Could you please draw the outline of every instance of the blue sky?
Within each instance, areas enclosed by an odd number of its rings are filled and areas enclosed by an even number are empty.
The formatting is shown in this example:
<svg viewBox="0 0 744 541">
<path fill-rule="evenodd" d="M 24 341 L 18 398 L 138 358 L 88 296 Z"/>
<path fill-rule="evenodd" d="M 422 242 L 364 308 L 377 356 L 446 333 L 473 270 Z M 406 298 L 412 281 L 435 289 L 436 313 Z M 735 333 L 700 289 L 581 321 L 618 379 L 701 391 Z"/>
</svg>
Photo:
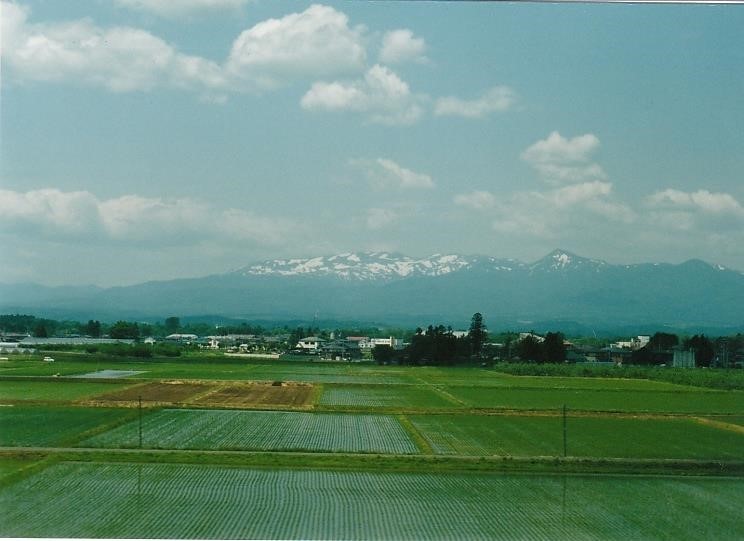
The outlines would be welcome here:
<svg viewBox="0 0 744 541">
<path fill-rule="evenodd" d="M 2 160 L 0 164 L 0 238 L 4 253 L 0 281 L 113 285 L 222 272 L 266 258 L 321 255 L 350 251 L 387 250 L 418 256 L 440 253 L 484 254 L 533 261 L 557 247 L 610 262 L 681 261 L 696 257 L 744 271 L 744 41 L 744 10 L 734 5 L 667 5 L 354 2 L 321 4 L 238 0 L 102 0 L 68 1 L 2 1 Z"/>
</svg>

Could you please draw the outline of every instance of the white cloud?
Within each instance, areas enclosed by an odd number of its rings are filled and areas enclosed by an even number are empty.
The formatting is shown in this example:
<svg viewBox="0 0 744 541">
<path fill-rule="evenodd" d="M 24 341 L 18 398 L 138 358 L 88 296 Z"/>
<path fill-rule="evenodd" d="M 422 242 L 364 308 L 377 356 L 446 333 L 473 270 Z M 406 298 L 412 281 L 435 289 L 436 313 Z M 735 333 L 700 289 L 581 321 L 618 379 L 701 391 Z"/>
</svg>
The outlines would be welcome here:
<svg viewBox="0 0 744 541">
<path fill-rule="evenodd" d="M 414 37 L 413 32 L 408 29 L 397 29 L 386 33 L 383 37 L 381 50 L 379 57 L 380 62 L 386 64 L 396 64 L 411 61 L 422 63 L 428 61 L 425 55 L 426 48 L 426 44 L 423 38 Z"/>
<path fill-rule="evenodd" d="M 611 199 L 612 186 L 609 182 L 592 181 L 544 191 L 525 191 L 512 194 L 497 205 L 493 226 L 497 231 L 548 238 L 580 236 L 608 223 L 630 224 L 636 220 L 637 216 L 627 205 Z"/>
<path fill-rule="evenodd" d="M 373 188 L 380 190 L 397 189 L 430 189 L 434 187 L 434 183 L 432 179 L 428 174 L 415 172 L 400 165 L 392 160 L 384 158 L 378 158 L 374 160 L 351 160 L 350 164 L 355 167 L 363 171 Z"/>
<path fill-rule="evenodd" d="M 477 210 L 484 210 L 493 208 L 496 202 L 496 199 L 493 194 L 487 191 L 481 191 L 477 190 L 471 192 L 455 195 L 454 200 L 455 204 L 471 208 Z"/>
<path fill-rule="evenodd" d="M 382 229 L 391 225 L 397 221 L 398 217 L 397 213 L 391 209 L 377 208 L 370 208 L 367 212 L 366 222 L 368 229 L 375 230 Z"/>
<path fill-rule="evenodd" d="M 4 67 L 9 67 L 14 77 L 23 81 L 64 81 L 101 86 L 116 92 L 147 90 L 160 85 L 204 89 L 223 87 L 225 81 L 217 64 L 202 58 L 181 54 L 165 41 L 143 30 L 127 27 L 100 28 L 89 19 L 47 24 L 31 24 L 27 22 L 28 10 L 15 4 L 2 2 L 3 20 L 2 55 Z"/>
<path fill-rule="evenodd" d="M 668 189 L 655 193 L 647 198 L 647 202 L 653 207 L 694 210 L 715 214 L 728 214 L 740 216 L 744 216 L 744 208 L 732 195 L 725 193 L 714 193 L 707 190 L 700 190 L 693 192 L 686 192 L 674 189 Z"/>
<path fill-rule="evenodd" d="M 412 94 L 407 83 L 399 78 L 395 73 L 388 68 L 380 65 L 375 65 L 367 71 L 363 79 L 349 82 L 315 82 L 301 100 L 301 105 L 304 109 L 312 111 L 340 112 L 345 111 L 367 114 L 372 122 L 387 124 L 409 124 L 417 121 L 423 112 L 420 102 L 423 99 Z"/>
<path fill-rule="evenodd" d="M 223 10 L 234 11 L 246 5 L 251 0 L 115 0 L 116 4 L 126 8 L 149 12 L 162 17 L 179 17 L 192 14 L 200 14 L 209 11 Z"/>
<path fill-rule="evenodd" d="M 481 97 L 471 100 L 465 100 L 455 97 L 444 97 L 437 99 L 434 112 L 439 116 L 459 116 L 467 118 L 481 118 L 489 114 L 497 112 L 504 112 L 513 109 L 517 101 L 516 93 L 510 88 L 506 86 L 496 86 L 484 93 Z"/>
<path fill-rule="evenodd" d="M 649 211 L 648 218 L 650 223 L 663 228 L 681 231 L 707 231 L 711 233 L 732 230 L 744 231 L 744 206 L 730 194 L 711 192 L 703 189 L 692 192 L 686 192 L 674 189 L 667 189 L 652 194 L 646 198 L 645 203 Z"/>
<path fill-rule="evenodd" d="M 279 244 L 294 227 L 291 222 L 263 216 L 241 209 L 221 209 L 186 198 L 168 200 L 131 195 L 101 200 L 88 191 L 63 192 L 54 188 L 24 192 L 0 190 L 0 223 L 3 231 L 15 233 L 23 237 L 34 236 L 50 239 L 68 240 L 95 239 L 110 242 L 139 242 L 166 246 L 187 244 L 206 239 L 217 241 L 250 241 L 260 244 Z"/>
<path fill-rule="evenodd" d="M 46 189 L 22 193 L 6 190 L 0 190 L 0 223 L 4 223 L 4 229 L 12 231 L 18 228 L 23 229 L 27 227 L 30 231 L 43 234 L 68 236 L 85 235 L 95 230 L 99 218 L 98 207 L 99 201 L 91 194 L 85 191 L 67 192 L 51 189 Z"/>
<path fill-rule="evenodd" d="M 285 81 L 302 77 L 320 77 L 341 73 L 358 72 L 364 69 L 366 57 L 363 35 L 365 30 L 362 26 L 350 28 L 347 15 L 330 7 L 316 4 L 300 13 L 293 13 L 278 19 L 270 19 L 259 23 L 244 32 L 234 41 L 226 66 L 231 75 L 252 85 L 271 88 Z"/>
<path fill-rule="evenodd" d="M 590 155 L 598 148 L 600 143 L 598 138 L 592 134 L 587 134 L 569 139 L 564 138 L 559 132 L 553 131 L 546 139 L 538 141 L 524 151 L 521 156 L 525 160 L 532 163 L 563 163 L 584 162 L 588 161 Z"/>
<path fill-rule="evenodd" d="M 65 22 L 29 23 L 30 10 L 14 3 L 2 1 L 2 61 L 14 78 L 21 81 L 62 82 L 100 86 L 116 92 L 144 91 L 163 86 L 195 90 L 201 93 L 206 101 L 224 102 L 228 93 L 268 90 L 295 80 L 362 72 L 366 66 L 365 30 L 363 26 L 351 27 L 345 14 L 327 6 L 314 5 L 300 13 L 292 13 L 281 18 L 265 20 L 246 30 L 236 38 L 224 63 L 181 53 L 172 45 L 147 31 L 130 27 L 100 27 L 88 18 Z M 126 5 L 169 13 L 198 9 L 237 6 L 243 2 L 224 0 L 174 2 L 132 1 Z"/>
<path fill-rule="evenodd" d="M 585 182 L 595 180 L 606 180 L 607 176 L 599 164 L 591 162 L 590 157 L 600 145 L 599 139 L 593 134 L 587 134 L 568 139 L 561 136 L 559 132 L 553 131 L 546 139 L 538 141 L 529 147 L 521 154 L 521 158 L 534 167 L 545 181 L 553 185 L 566 183 Z"/>
</svg>

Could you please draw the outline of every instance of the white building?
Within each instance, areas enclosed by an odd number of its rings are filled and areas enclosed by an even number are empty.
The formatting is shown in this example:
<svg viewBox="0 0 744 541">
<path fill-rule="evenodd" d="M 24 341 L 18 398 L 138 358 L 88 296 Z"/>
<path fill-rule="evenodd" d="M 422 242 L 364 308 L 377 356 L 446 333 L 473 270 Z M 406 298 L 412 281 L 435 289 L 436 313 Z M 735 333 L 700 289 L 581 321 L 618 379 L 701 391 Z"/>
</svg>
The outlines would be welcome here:
<svg viewBox="0 0 744 541">
<path fill-rule="evenodd" d="M 648 344 L 650 340 L 650 336 L 640 335 L 638 337 L 632 338 L 628 341 L 618 341 L 610 345 L 614 348 L 636 350 L 640 349 L 644 347 Z"/>
<path fill-rule="evenodd" d="M 540 343 L 544 342 L 545 338 L 539 335 L 533 333 L 527 332 L 522 332 L 520 333 L 519 334 L 519 341 L 521 341 L 529 337 L 533 338 L 535 340 Z"/>
<path fill-rule="evenodd" d="M 385 345 L 397 350 L 402 349 L 404 345 L 404 340 L 396 338 L 391 336 L 387 338 L 366 338 L 363 340 L 359 341 L 359 349 L 372 349 L 379 345 Z"/>
<path fill-rule="evenodd" d="M 184 342 L 189 343 L 197 340 L 198 336 L 194 334 L 184 334 L 174 333 L 176 334 L 171 334 L 165 337 L 165 340 L 180 342 Z"/>
<path fill-rule="evenodd" d="M 295 349 L 301 349 L 305 351 L 317 352 L 322 346 L 325 340 L 321 338 L 313 336 L 301 338 L 295 347 Z"/>
</svg>

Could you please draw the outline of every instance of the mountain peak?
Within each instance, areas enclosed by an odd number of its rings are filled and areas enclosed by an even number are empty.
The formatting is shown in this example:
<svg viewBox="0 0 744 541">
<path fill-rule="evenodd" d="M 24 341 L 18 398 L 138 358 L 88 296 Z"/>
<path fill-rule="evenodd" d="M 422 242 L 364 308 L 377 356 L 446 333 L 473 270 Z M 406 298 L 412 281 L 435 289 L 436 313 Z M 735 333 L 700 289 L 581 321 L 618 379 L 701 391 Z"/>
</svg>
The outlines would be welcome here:
<svg viewBox="0 0 744 541">
<path fill-rule="evenodd" d="M 475 259 L 452 254 L 435 254 L 424 258 L 416 259 L 395 252 L 377 251 L 375 252 L 358 252 L 308 258 L 290 259 L 281 259 L 266 261 L 239 269 L 237 273 L 246 275 L 311 276 L 332 276 L 349 280 L 388 280 L 416 276 L 438 276 L 448 274 L 470 266 Z"/>
<path fill-rule="evenodd" d="M 565 271 L 571 269 L 587 269 L 598 270 L 607 264 L 603 261 L 590 259 L 582 257 L 568 251 L 561 249 L 555 249 L 544 257 L 530 266 L 530 270 L 535 271 L 539 270 L 544 271 Z"/>
</svg>

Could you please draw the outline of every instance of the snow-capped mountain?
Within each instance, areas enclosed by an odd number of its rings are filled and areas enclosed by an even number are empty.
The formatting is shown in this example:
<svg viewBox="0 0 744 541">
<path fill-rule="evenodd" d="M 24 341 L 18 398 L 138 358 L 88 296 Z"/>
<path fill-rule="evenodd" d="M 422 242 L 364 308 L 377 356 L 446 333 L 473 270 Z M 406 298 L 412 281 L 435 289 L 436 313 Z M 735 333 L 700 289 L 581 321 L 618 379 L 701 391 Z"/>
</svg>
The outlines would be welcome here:
<svg viewBox="0 0 744 541">
<path fill-rule="evenodd" d="M 279 259 L 266 261 L 239 269 L 237 273 L 248 276 L 333 276 L 348 280 L 387 280 L 426 276 L 431 277 L 444 275 L 481 265 L 485 265 L 501 270 L 511 270 L 523 264 L 510 260 L 499 260 L 492 258 L 477 256 L 448 255 L 436 254 L 423 258 L 417 259 L 399 254 L 386 252 L 359 252 L 300 259 Z"/>
<path fill-rule="evenodd" d="M 598 272 L 604 269 L 609 265 L 605 262 L 600 260 L 584 258 L 563 250 L 557 249 L 536 262 L 528 266 L 530 272 L 552 272 L 559 271 L 563 272 L 580 270 Z"/>
<path fill-rule="evenodd" d="M 492 323 L 511 328 L 538 321 L 569 321 L 590 327 L 652 323 L 656 325 L 744 327 L 744 274 L 695 259 L 678 265 L 663 263 L 616 265 L 580 256 L 558 249 L 532 264 L 486 256 L 436 255 L 418 258 L 387 252 L 348 253 L 318 257 L 268 260 L 222 274 L 197 278 L 150 282 L 127 287 L 99 288 L 48 288 L 32 285 L 0 285 L 0 313 L 26 313 L 54 317 L 121 319 L 142 317 L 214 315 L 281 320 L 302 319 L 315 312 L 326 318 L 361 321 L 406 322 L 466 321 L 475 311 L 482 312 Z"/>
</svg>

